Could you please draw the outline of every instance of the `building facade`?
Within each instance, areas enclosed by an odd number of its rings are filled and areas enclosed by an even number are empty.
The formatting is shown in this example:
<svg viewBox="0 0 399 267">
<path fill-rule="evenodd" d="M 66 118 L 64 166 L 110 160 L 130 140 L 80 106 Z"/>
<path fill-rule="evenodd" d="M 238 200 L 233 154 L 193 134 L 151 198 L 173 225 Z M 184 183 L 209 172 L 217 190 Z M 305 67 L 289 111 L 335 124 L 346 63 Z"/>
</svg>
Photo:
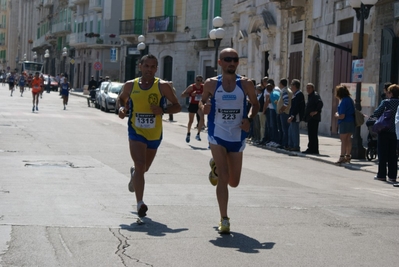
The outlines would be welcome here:
<svg viewBox="0 0 399 267">
<path fill-rule="evenodd" d="M 281 78 L 300 79 L 303 92 L 307 82 L 314 83 L 324 102 L 320 133 L 326 135 L 337 135 L 337 122 L 333 115 L 338 105 L 334 89 L 337 84 L 352 82 L 352 60 L 358 57 L 357 34 L 360 30 L 360 22 L 348 0 L 323 1 L 313 0 L 186 0 L 117 1 L 105 0 L 13 0 L 8 2 L 9 13 L 6 36 L 7 51 L 4 59 L 11 68 L 25 56 L 30 60 L 33 52 L 37 52 L 37 60 L 45 62 L 51 74 L 65 72 L 71 75 L 74 88 L 81 88 L 88 83 L 90 76 L 110 76 L 112 80 L 126 81 L 139 76 L 138 63 L 142 54 L 151 53 L 158 57 L 159 67 L 156 75 L 166 80 L 172 80 L 178 95 L 200 74 L 207 78 L 218 74 L 215 42 L 210 39 L 209 32 L 213 27 L 212 22 L 215 16 L 223 17 L 225 34 L 218 47 L 218 53 L 223 48 L 232 47 L 238 51 L 240 58 L 239 73 L 259 82 L 262 77 L 267 76 L 278 82 Z M 399 0 L 379 0 L 371 9 L 364 27 L 365 38 L 362 104 L 362 111 L 369 116 L 379 103 L 384 82 L 398 83 L 399 65 L 398 39 L 399 35 Z M 144 50 L 138 49 L 140 35 L 144 37 Z M 367 129 L 362 125 L 362 138 L 366 141 Z M 43 58 L 47 49 L 51 57 Z M 0 23 L 0 48 L 2 32 Z M 183 105 L 187 99 L 181 99 Z"/>
</svg>

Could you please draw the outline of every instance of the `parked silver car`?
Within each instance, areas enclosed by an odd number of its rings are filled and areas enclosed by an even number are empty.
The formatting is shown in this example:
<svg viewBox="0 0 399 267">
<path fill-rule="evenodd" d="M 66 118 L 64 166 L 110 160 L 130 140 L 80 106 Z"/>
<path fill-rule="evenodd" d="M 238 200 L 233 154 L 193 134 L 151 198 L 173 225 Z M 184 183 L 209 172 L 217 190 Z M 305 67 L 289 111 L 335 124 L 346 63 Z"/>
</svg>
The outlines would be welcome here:
<svg viewBox="0 0 399 267">
<path fill-rule="evenodd" d="M 97 91 L 97 88 L 96 90 L 95 103 L 95 107 L 99 109 L 100 109 L 101 105 L 101 101 L 102 95 L 104 90 L 110 82 L 106 81 L 103 81 Z"/>
<path fill-rule="evenodd" d="M 109 112 L 110 109 L 114 110 L 116 106 L 116 101 L 119 94 L 124 84 L 125 83 L 114 82 L 110 82 L 105 88 L 101 96 L 100 105 L 101 110 L 106 111 L 104 112 Z"/>
</svg>

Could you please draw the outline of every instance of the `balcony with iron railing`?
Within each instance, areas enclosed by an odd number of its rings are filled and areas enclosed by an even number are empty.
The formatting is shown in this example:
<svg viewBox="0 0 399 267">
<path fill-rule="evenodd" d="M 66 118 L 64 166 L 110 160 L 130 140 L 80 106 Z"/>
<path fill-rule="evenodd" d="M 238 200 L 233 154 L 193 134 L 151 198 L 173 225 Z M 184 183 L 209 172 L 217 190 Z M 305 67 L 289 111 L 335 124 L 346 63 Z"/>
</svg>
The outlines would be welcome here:
<svg viewBox="0 0 399 267">
<path fill-rule="evenodd" d="M 35 48 L 37 48 L 43 46 L 46 42 L 46 37 L 49 35 L 45 34 L 47 35 L 44 35 L 37 39 L 33 41 L 32 47 Z"/>
<path fill-rule="evenodd" d="M 52 32 L 53 34 L 60 35 L 67 34 L 71 32 L 71 26 L 70 22 L 58 22 L 60 23 L 55 23 L 51 25 Z"/>
<path fill-rule="evenodd" d="M 120 28 L 119 26 L 120 31 L 119 34 L 122 35 L 143 35 L 145 34 L 146 20 L 140 19 L 134 19 L 130 20 L 121 20 L 120 23 Z"/>
<path fill-rule="evenodd" d="M 90 46 L 111 46 L 120 45 L 120 38 L 114 34 L 104 33 L 106 34 L 101 34 L 101 35 L 97 37 L 87 38 L 87 45 Z"/>
<path fill-rule="evenodd" d="M 45 8 L 49 8 L 49 7 L 53 6 L 53 4 L 54 0 L 43 0 L 43 5 Z"/>
<path fill-rule="evenodd" d="M 84 35 L 87 33 L 83 32 L 79 32 L 81 33 L 73 33 L 69 35 L 69 42 L 70 46 L 86 45 L 87 43 L 88 38 Z"/>
<path fill-rule="evenodd" d="M 76 6 L 76 5 L 89 3 L 89 0 L 68 0 L 68 7 L 73 8 Z"/>
<path fill-rule="evenodd" d="M 90 0 L 89 5 L 89 11 L 93 11 L 92 10 L 97 12 L 101 12 L 103 9 L 103 0 Z"/>
<path fill-rule="evenodd" d="M 275 2 L 280 3 L 280 7 L 279 8 L 283 10 L 286 10 L 298 7 L 302 7 L 306 6 L 306 0 L 271 0 L 271 2 Z"/>
<path fill-rule="evenodd" d="M 177 17 L 175 16 L 160 16 L 156 17 L 152 17 L 148 18 L 148 23 L 147 32 L 150 33 L 175 33 L 177 30 Z"/>
</svg>

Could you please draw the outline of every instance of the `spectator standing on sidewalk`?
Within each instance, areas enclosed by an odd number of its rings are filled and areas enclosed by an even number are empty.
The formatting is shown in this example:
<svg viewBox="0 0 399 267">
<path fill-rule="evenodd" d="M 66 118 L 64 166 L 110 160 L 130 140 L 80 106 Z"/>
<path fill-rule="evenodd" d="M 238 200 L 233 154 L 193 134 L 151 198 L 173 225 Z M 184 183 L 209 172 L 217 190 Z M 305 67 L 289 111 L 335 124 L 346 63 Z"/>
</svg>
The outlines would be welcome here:
<svg viewBox="0 0 399 267">
<path fill-rule="evenodd" d="M 95 90 L 97 87 L 98 89 L 97 82 L 94 78 L 94 76 L 91 76 L 91 80 L 89 82 L 89 91 L 91 90 Z"/>
<path fill-rule="evenodd" d="M 349 163 L 351 159 L 351 155 L 352 143 L 351 137 L 355 130 L 355 107 L 352 99 L 348 89 L 345 85 L 340 85 L 336 87 L 336 97 L 339 99 L 338 110 L 335 114 L 335 116 L 338 120 L 338 131 L 340 136 L 341 144 L 341 153 L 339 159 L 336 163 L 338 165 L 345 163 Z"/>
<path fill-rule="evenodd" d="M 278 147 L 280 143 L 280 136 L 279 125 L 276 109 L 277 111 L 277 103 L 281 93 L 279 88 L 275 86 L 274 80 L 270 79 L 269 78 L 268 83 L 266 89 L 269 93 L 269 99 L 268 101 L 267 99 L 265 104 L 269 103 L 270 121 L 269 125 L 270 127 L 270 142 L 266 144 L 266 146 L 273 147 Z"/>
<path fill-rule="evenodd" d="M 307 122 L 308 140 L 308 146 L 306 150 L 301 153 L 307 154 L 319 154 L 319 150 L 318 131 L 319 123 L 321 120 L 321 114 L 323 103 L 319 95 L 315 90 L 314 84 L 308 83 L 306 87 L 308 95 L 308 101 L 306 105 L 305 112 L 304 121 Z"/>
<path fill-rule="evenodd" d="M 397 141 L 395 129 L 395 119 L 392 119 L 390 123 L 390 127 L 388 130 L 379 132 L 377 141 L 378 147 L 378 157 L 379 161 L 378 166 L 378 172 L 374 179 L 382 181 L 386 181 L 387 174 L 390 182 L 396 183 L 397 175 Z M 394 84 L 389 86 L 386 93 L 387 99 L 384 99 L 376 110 L 375 110 L 373 115 L 378 118 L 387 110 L 391 110 L 393 118 L 397 112 L 399 104 L 399 85 Z M 388 166 L 388 172 L 386 171 Z"/>
<path fill-rule="evenodd" d="M 259 144 L 263 146 L 266 142 L 266 113 L 265 96 L 266 92 L 267 94 L 266 87 L 268 77 L 264 77 L 261 81 L 257 88 L 260 92 L 260 96 L 258 97 L 258 101 L 260 105 L 260 109 L 258 113 L 260 128 L 260 135 Z"/>
<path fill-rule="evenodd" d="M 293 94 L 292 100 L 292 104 L 290 109 L 288 121 L 289 125 L 289 136 L 288 149 L 291 151 L 300 151 L 300 136 L 299 127 L 300 121 L 302 121 L 304 116 L 305 108 L 305 103 L 304 96 L 300 89 L 300 81 L 297 79 L 293 79 L 291 83 L 291 90 Z"/>
<path fill-rule="evenodd" d="M 280 97 L 277 103 L 277 112 L 279 116 L 281 124 L 282 134 L 282 140 L 280 148 L 288 148 L 288 136 L 289 122 L 288 124 L 289 112 L 291 107 L 292 95 L 292 91 L 287 87 L 288 83 L 288 79 L 281 79 L 279 85 L 280 90 L 281 88 L 281 92 Z"/>
</svg>

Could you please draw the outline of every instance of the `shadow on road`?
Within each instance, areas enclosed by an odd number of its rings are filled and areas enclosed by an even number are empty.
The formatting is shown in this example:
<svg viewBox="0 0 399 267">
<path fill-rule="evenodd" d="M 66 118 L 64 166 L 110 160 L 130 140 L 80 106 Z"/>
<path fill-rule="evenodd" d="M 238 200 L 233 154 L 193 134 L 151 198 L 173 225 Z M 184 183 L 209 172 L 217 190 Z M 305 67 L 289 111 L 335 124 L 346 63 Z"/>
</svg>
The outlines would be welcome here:
<svg viewBox="0 0 399 267">
<path fill-rule="evenodd" d="M 125 224 L 120 225 L 121 229 L 130 231 L 135 232 L 139 232 L 146 233 L 151 236 L 164 236 L 168 233 L 177 233 L 188 230 L 188 228 L 170 229 L 172 228 L 167 227 L 167 225 L 157 222 L 154 221 L 147 217 L 145 217 L 144 220 L 144 224 L 133 223 L 129 225 L 125 225 Z"/>
<path fill-rule="evenodd" d="M 231 248 L 237 248 L 237 251 L 245 253 L 259 253 L 259 249 L 272 249 L 276 243 L 270 242 L 261 243 L 255 239 L 239 233 L 231 232 L 230 235 L 222 235 L 213 240 L 208 241 L 218 247 Z"/>
</svg>

